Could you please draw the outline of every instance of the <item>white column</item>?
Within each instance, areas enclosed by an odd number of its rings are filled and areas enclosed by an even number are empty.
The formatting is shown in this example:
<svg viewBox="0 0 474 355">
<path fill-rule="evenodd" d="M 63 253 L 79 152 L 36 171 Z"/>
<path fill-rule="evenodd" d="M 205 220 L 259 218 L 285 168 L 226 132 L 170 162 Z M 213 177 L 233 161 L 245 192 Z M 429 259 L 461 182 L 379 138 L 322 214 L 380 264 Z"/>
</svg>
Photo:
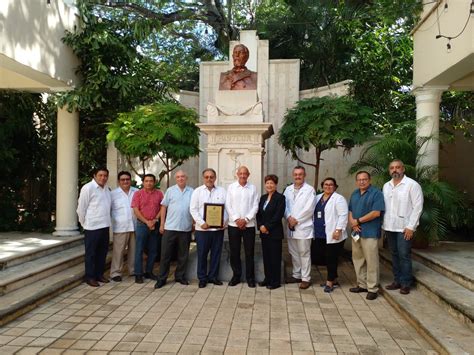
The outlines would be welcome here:
<svg viewBox="0 0 474 355">
<path fill-rule="evenodd" d="M 111 189 L 115 189 L 118 185 L 117 177 L 119 170 L 119 153 L 115 146 L 114 142 L 109 142 L 107 149 L 107 168 L 109 171 L 109 175 L 108 179 L 107 184 Z"/>
<path fill-rule="evenodd" d="M 78 149 L 79 137 L 79 114 L 75 111 L 71 113 L 63 108 L 58 110 L 57 117 L 57 171 L 56 194 L 56 230 L 52 235 L 61 236 L 71 236 L 79 234 L 76 211 L 78 195 L 78 171 L 79 153 Z"/>
<path fill-rule="evenodd" d="M 419 153 L 421 157 L 418 162 L 418 166 L 438 166 L 439 160 L 439 123 L 440 109 L 439 105 L 443 91 L 447 89 L 446 87 L 426 87 L 415 89 L 413 92 L 416 98 L 417 138 L 430 137 L 430 139 L 421 146 Z"/>
</svg>

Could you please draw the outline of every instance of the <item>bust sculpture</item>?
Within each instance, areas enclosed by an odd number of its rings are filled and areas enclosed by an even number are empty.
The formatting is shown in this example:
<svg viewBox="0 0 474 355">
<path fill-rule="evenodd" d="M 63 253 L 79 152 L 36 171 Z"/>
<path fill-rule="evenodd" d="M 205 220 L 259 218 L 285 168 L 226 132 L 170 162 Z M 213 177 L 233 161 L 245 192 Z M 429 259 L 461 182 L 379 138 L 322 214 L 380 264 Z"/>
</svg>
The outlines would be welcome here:
<svg viewBox="0 0 474 355">
<path fill-rule="evenodd" d="M 245 65 L 249 57 L 249 50 L 244 44 L 239 44 L 234 47 L 232 56 L 234 67 L 229 71 L 221 73 L 220 76 L 219 90 L 256 90 L 257 86 L 257 73 L 247 69 Z"/>
</svg>

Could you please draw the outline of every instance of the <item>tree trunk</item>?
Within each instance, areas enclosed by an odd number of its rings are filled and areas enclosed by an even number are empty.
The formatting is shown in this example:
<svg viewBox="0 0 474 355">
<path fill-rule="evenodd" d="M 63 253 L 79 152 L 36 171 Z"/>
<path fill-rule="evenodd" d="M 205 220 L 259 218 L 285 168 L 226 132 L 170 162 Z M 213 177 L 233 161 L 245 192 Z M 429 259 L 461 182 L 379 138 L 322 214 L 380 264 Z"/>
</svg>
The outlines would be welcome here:
<svg viewBox="0 0 474 355">
<path fill-rule="evenodd" d="M 314 188 L 317 192 L 319 181 L 319 172 L 320 164 L 321 152 L 317 147 L 316 149 L 316 154 L 315 152 L 316 158 L 315 173 Z"/>
</svg>

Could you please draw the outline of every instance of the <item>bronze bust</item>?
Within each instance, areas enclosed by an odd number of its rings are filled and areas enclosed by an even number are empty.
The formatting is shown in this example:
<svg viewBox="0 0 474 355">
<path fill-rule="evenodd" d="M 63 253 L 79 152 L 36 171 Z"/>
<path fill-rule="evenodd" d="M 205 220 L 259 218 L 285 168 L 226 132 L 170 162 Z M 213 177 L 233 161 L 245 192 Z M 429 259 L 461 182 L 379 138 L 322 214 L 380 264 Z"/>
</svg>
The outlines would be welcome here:
<svg viewBox="0 0 474 355">
<path fill-rule="evenodd" d="M 244 44 L 239 44 L 234 47 L 232 56 L 234 68 L 228 71 L 221 73 L 220 76 L 219 90 L 256 90 L 257 86 L 257 73 L 247 69 L 245 65 L 249 57 L 249 50 Z"/>
</svg>

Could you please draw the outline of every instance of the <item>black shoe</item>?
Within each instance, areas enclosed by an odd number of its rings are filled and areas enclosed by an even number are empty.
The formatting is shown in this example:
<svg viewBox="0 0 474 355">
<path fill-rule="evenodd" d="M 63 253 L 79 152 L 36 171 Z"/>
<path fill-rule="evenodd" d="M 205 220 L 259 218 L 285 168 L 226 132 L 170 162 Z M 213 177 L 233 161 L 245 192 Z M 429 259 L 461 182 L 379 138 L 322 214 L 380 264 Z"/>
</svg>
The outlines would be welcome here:
<svg viewBox="0 0 474 355">
<path fill-rule="evenodd" d="M 401 288 L 401 284 L 394 281 L 390 284 L 385 286 L 385 289 L 390 290 L 396 290 Z"/>
<path fill-rule="evenodd" d="M 228 286 L 235 286 L 239 284 L 240 282 L 240 280 L 235 278 L 232 278 L 228 284 Z"/>
<path fill-rule="evenodd" d="M 216 279 L 212 280 L 209 280 L 208 282 L 218 286 L 223 285 L 223 282 Z"/>
<path fill-rule="evenodd" d="M 251 280 L 249 281 L 248 282 L 248 287 L 251 288 L 255 288 L 256 286 L 256 285 L 255 281 Z"/>
<path fill-rule="evenodd" d="M 115 282 L 120 282 L 122 281 L 122 277 L 120 276 L 115 276 L 111 278 L 113 279 L 112 280 Z"/>
<path fill-rule="evenodd" d="M 189 281 L 188 281 L 184 279 L 176 279 L 175 281 L 176 283 L 180 283 L 182 285 L 189 285 Z"/>
<path fill-rule="evenodd" d="M 377 298 L 378 294 L 373 292 L 368 292 L 367 296 L 366 297 L 367 300 L 375 300 Z"/>
<path fill-rule="evenodd" d="M 281 285 L 267 285 L 266 288 L 270 290 L 273 290 L 281 287 Z"/>
<path fill-rule="evenodd" d="M 154 287 L 156 289 L 162 288 L 166 283 L 166 280 L 158 280 Z"/>
<path fill-rule="evenodd" d="M 365 288 L 357 287 L 353 287 L 355 288 L 350 288 L 349 291 L 353 293 L 358 293 L 367 292 L 369 291 Z"/>
<path fill-rule="evenodd" d="M 264 281 L 258 283 L 258 284 L 260 287 L 264 287 L 269 286 L 267 282 L 267 281 L 264 280 Z"/>
<path fill-rule="evenodd" d="M 135 283 L 139 284 L 143 284 L 144 282 L 143 276 L 139 275 L 141 276 L 137 276 L 136 274 L 135 279 Z"/>
<path fill-rule="evenodd" d="M 205 288 L 207 285 L 207 281 L 199 281 L 199 288 Z"/>
<path fill-rule="evenodd" d="M 152 273 L 145 273 L 144 276 L 145 279 L 158 280 L 158 277 Z"/>
</svg>

